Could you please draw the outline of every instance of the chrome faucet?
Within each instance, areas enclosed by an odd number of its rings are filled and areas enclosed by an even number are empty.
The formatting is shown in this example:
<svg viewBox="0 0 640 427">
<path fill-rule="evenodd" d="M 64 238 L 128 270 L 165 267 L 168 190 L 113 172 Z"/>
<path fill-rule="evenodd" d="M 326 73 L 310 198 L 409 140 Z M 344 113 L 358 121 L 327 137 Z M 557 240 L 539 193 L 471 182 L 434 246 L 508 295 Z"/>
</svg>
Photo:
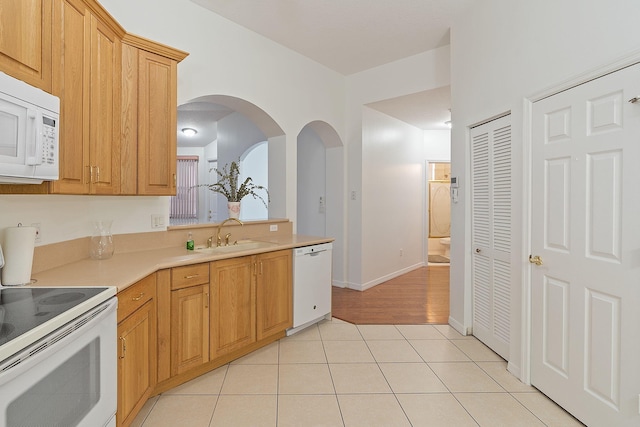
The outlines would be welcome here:
<svg viewBox="0 0 640 427">
<path fill-rule="evenodd" d="M 222 228 L 227 222 L 231 221 L 235 221 L 242 226 L 244 225 L 243 222 L 236 218 L 228 218 L 219 224 L 217 228 L 216 237 L 217 247 L 221 246 L 222 242 L 222 238 L 221 237 L 220 232 Z M 228 247 L 229 244 L 229 239 L 231 234 L 229 232 L 225 237 L 225 242 Z M 208 245 L 209 244 L 213 242 L 209 242 L 210 239 L 211 241 L 213 237 L 213 235 L 208 241 Z"/>
</svg>

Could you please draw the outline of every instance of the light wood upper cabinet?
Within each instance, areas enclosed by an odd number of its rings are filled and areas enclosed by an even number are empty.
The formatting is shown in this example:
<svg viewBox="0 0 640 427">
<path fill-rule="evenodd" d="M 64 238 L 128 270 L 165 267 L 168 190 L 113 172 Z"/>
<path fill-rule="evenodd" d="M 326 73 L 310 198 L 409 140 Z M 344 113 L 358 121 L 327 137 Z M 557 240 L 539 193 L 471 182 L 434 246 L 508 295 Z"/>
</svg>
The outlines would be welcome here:
<svg viewBox="0 0 640 427">
<path fill-rule="evenodd" d="M 292 326 L 293 315 L 292 310 L 292 253 L 290 249 L 256 255 L 256 284 L 257 306 L 257 339 L 260 340 L 280 332 Z"/>
<path fill-rule="evenodd" d="M 103 22 L 92 16 L 91 21 L 91 30 L 90 115 L 89 162 L 90 194 L 120 194 L 120 152 L 121 76 L 121 41 L 117 34 Z"/>
<path fill-rule="evenodd" d="M 212 262 L 210 275 L 211 279 L 211 359 L 215 358 L 246 346 L 256 341 L 255 316 L 255 303 L 256 299 L 255 286 L 252 274 L 252 270 L 254 257 L 247 256 Z"/>
<path fill-rule="evenodd" d="M 12 76 L 44 90 L 50 92 L 52 83 L 51 68 L 52 48 L 51 44 L 52 30 L 52 16 L 53 0 L 1 0 L 0 5 L 0 70 Z"/>
<path fill-rule="evenodd" d="M 106 22 L 94 14 L 83 0 L 59 0 L 54 11 L 54 30 L 53 51 L 55 56 L 64 59 L 53 68 L 53 94 L 61 98 L 60 157 L 60 179 L 51 183 L 51 192 L 67 194 L 118 194 L 120 190 L 120 148 L 121 64 L 122 56 L 120 39 L 124 31 L 113 21 Z"/>
<path fill-rule="evenodd" d="M 54 11 L 54 22 L 53 53 L 56 58 L 65 58 L 53 68 L 53 82 L 52 93 L 61 99 L 60 112 L 61 120 L 59 133 L 60 143 L 59 156 L 60 180 L 52 183 L 52 192 L 59 193 L 81 194 L 89 192 L 88 183 L 85 179 L 85 165 L 89 165 L 89 87 L 90 65 L 89 49 L 85 48 L 90 37 L 90 14 L 84 3 L 79 0 L 64 0 L 56 3 Z"/>
<path fill-rule="evenodd" d="M 118 295 L 118 389 L 117 422 L 119 426 L 126 426 L 131 423 L 151 393 L 156 383 L 156 363 L 157 357 L 156 334 L 156 300 L 155 295 L 156 275 L 153 274 L 128 288 Z"/>
<path fill-rule="evenodd" d="M 176 177 L 177 73 L 177 63 L 185 57 L 186 53 L 128 34 L 124 39 L 122 76 L 123 86 L 122 160 L 121 164 L 122 186 L 122 194 L 161 195 L 174 195 L 176 191 L 175 181 Z"/>
<path fill-rule="evenodd" d="M 105 194 L 174 195 L 176 190 L 177 65 L 188 53 L 127 33 L 96 0 L 0 0 L 0 70 L 57 96 L 61 99 L 60 121 L 59 180 L 37 186 L 17 185 L 2 185 L 0 193 Z"/>
</svg>

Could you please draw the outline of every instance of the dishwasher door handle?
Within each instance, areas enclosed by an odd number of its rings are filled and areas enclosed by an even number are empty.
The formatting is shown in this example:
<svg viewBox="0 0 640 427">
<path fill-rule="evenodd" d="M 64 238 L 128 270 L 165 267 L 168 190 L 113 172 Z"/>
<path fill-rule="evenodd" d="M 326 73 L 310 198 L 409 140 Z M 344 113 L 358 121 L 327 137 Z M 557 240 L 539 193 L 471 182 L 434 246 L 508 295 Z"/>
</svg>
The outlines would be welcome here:
<svg viewBox="0 0 640 427">
<path fill-rule="evenodd" d="M 327 250 L 322 250 L 320 251 L 316 251 L 308 253 L 307 255 L 314 256 L 320 255 L 321 253 L 326 251 Z"/>
</svg>

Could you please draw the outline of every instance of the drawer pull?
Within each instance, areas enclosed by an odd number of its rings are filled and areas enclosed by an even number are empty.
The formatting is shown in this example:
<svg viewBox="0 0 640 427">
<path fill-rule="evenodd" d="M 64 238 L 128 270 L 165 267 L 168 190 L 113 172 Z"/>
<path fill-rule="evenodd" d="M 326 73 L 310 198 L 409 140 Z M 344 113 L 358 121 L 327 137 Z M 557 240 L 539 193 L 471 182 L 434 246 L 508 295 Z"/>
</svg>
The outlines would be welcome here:
<svg viewBox="0 0 640 427">
<path fill-rule="evenodd" d="M 124 359 L 126 354 L 126 339 L 122 337 L 120 337 L 121 345 L 121 354 L 119 357 L 119 359 Z"/>
<path fill-rule="evenodd" d="M 132 297 L 133 302 L 134 301 L 138 301 L 141 300 L 144 295 L 144 293 L 140 293 L 137 297 Z"/>
<path fill-rule="evenodd" d="M 199 274 L 194 274 L 196 275 L 190 275 L 184 276 L 184 279 L 191 279 L 195 278 L 199 276 Z"/>
</svg>

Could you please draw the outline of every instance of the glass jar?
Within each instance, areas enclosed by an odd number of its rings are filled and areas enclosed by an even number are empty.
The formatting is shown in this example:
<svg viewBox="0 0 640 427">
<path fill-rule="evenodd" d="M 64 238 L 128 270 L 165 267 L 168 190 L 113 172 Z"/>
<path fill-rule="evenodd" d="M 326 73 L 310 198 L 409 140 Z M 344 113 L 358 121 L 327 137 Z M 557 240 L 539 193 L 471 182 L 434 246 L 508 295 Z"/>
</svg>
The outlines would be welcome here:
<svg viewBox="0 0 640 427">
<path fill-rule="evenodd" d="M 112 221 L 110 220 L 93 221 L 93 234 L 90 240 L 90 258 L 98 260 L 102 260 L 110 258 L 114 252 L 114 248 L 113 237 L 111 233 L 111 229 Z"/>
</svg>

